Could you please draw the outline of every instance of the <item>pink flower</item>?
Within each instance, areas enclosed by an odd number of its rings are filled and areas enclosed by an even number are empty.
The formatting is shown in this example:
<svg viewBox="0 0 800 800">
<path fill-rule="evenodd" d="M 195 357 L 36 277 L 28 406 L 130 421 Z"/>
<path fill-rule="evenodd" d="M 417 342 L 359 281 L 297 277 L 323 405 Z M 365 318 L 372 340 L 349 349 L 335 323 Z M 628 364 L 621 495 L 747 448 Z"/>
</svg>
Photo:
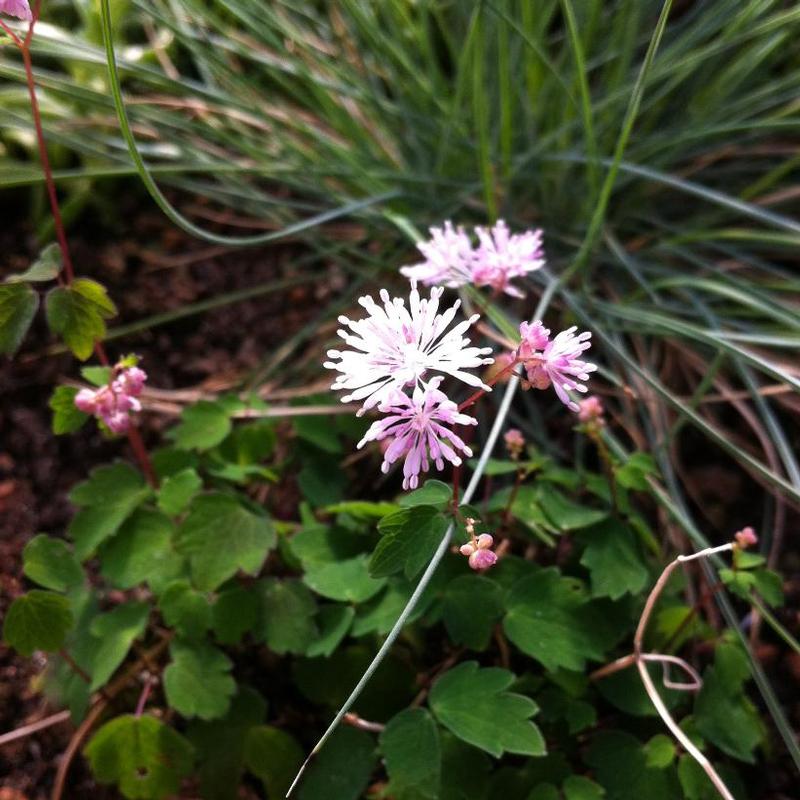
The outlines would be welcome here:
<svg viewBox="0 0 800 800">
<path fill-rule="evenodd" d="M 489 389 L 480 378 L 466 371 L 491 362 L 491 348 L 468 347 L 470 340 L 463 335 L 478 318 L 477 314 L 447 330 L 460 306 L 460 300 L 442 313 L 438 313 L 439 301 L 444 289 L 432 288 L 429 299 L 421 299 L 412 279 L 408 310 L 401 298 L 391 298 L 385 289 L 379 293 L 384 306 L 377 305 L 370 296 L 361 297 L 358 302 L 369 312 L 367 317 L 354 322 L 343 316 L 338 320 L 350 330 L 340 329 L 337 334 L 353 349 L 344 351 L 328 350 L 330 360 L 324 363 L 324 367 L 341 372 L 330 388 L 350 390 L 341 402 L 364 401 L 359 416 L 369 409 L 386 401 L 397 388 L 423 386 L 423 379 L 429 370 L 444 373 L 475 387 Z"/>
<path fill-rule="evenodd" d="M 604 408 L 601 399 L 595 395 L 593 395 L 579 401 L 578 419 L 584 423 L 594 423 L 600 426 L 604 426 Z"/>
<path fill-rule="evenodd" d="M 130 427 L 130 413 L 141 411 L 141 403 L 138 398 L 142 391 L 147 377 L 146 373 L 137 367 L 122 367 L 118 365 L 114 369 L 110 383 L 95 390 L 86 388 L 79 390 L 74 399 L 74 403 L 80 411 L 94 416 L 104 423 L 112 433 L 126 433 Z"/>
<path fill-rule="evenodd" d="M 523 338 L 517 355 L 523 360 L 527 375 L 527 388 L 547 389 L 552 385 L 559 399 L 573 411 L 578 412 L 581 407 L 569 397 L 568 391 L 586 392 L 588 387 L 582 382 L 588 380 L 589 374 L 597 369 L 596 365 L 582 360 L 579 356 L 591 346 L 591 332 L 585 332 L 575 335 L 575 326 L 561 332 L 553 339 L 549 339 L 549 331 L 542 326 L 541 321 L 527 327 L 525 322 L 520 327 L 520 333 Z M 546 343 L 541 347 L 545 333 L 547 337 Z"/>
<path fill-rule="evenodd" d="M 512 459 L 517 460 L 524 451 L 525 447 L 525 439 L 522 433 L 517 429 L 509 429 L 504 435 L 504 441 L 507 449 Z"/>
<path fill-rule="evenodd" d="M 524 293 L 509 283 L 512 279 L 522 277 L 542 267 L 545 263 L 542 245 L 542 230 L 526 231 L 520 234 L 511 234 L 504 220 L 499 220 L 492 229 L 475 228 L 480 242 L 475 252 L 472 268 L 472 282 L 477 286 L 491 286 L 496 292 L 503 292 L 515 297 L 523 297 Z"/>
<path fill-rule="evenodd" d="M 493 538 L 490 534 L 484 533 L 475 538 L 473 533 L 473 540 L 459 547 L 459 552 L 463 555 L 468 557 L 469 566 L 474 570 L 481 571 L 493 566 L 498 560 L 497 555 L 491 549 L 494 543 Z"/>
<path fill-rule="evenodd" d="M 32 14 L 28 0 L 0 0 L 0 13 L 4 13 L 26 21 L 32 21 Z"/>
<path fill-rule="evenodd" d="M 742 549 L 746 549 L 757 544 L 758 538 L 753 528 L 749 526 L 747 526 L 735 534 L 734 538 L 737 545 Z"/>
<path fill-rule="evenodd" d="M 437 388 L 443 379 L 436 376 L 423 388 L 416 386 L 411 397 L 396 389 L 377 408 L 388 416 L 372 424 L 358 445 L 358 449 L 370 441 L 380 441 L 392 437 L 392 442 L 384 453 L 384 459 L 381 469 L 385 474 L 400 457 L 405 457 L 403 469 L 403 489 L 418 487 L 420 472 L 428 472 L 431 460 L 439 471 L 443 469 L 445 460 L 457 466 L 462 463 L 458 451 L 469 457 L 473 453 L 462 439 L 446 426 L 459 425 L 476 425 L 478 420 L 459 412 L 456 404 Z"/>
<path fill-rule="evenodd" d="M 409 266 L 401 267 L 400 272 L 411 280 L 419 280 L 425 285 L 441 285 L 454 288 L 470 282 L 473 253 L 471 241 L 461 225 L 455 230 L 450 221 L 446 221 L 443 228 L 433 227 L 429 229 L 431 240 L 417 243 L 417 248 L 425 258 L 424 262 Z"/>
</svg>

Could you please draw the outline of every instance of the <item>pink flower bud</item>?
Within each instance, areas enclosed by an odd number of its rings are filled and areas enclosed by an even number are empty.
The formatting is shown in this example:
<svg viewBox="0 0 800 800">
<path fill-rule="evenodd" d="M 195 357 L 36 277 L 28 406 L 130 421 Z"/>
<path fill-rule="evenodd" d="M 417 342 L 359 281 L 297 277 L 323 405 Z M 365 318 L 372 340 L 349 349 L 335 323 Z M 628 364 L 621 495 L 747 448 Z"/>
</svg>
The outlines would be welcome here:
<svg viewBox="0 0 800 800">
<path fill-rule="evenodd" d="M 459 548 L 460 553 L 465 556 L 471 556 L 476 550 L 475 546 L 471 543 L 466 543 Z"/>
<path fill-rule="evenodd" d="M 478 535 L 477 542 L 477 547 L 482 550 L 489 549 L 494 545 L 493 537 L 489 534 L 485 533 Z"/>
<path fill-rule="evenodd" d="M 524 451 L 525 445 L 525 439 L 522 433 L 517 429 L 509 429 L 504 435 L 504 441 L 508 452 L 512 459 L 516 460 L 521 456 Z"/>
<path fill-rule="evenodd" d="M 97 392 L 84 388 L 77 393 L 74 399 L 75 406 L 84 413 L 89 414 L 94 414 L 97 410 Z"/>
<path fill-rule="evenodd" d="M 487 569 L 494 565 L 497 561 L 497 556 L 493 551 L 486 549 L 479 549 L 469 556 L 468 564 L 473 570 L 480 571 Z"/>
<path fill-rule="evenodd" d="M 752 527 L 747 526 L 735 534 L 734 538 L 737 545 L 742 549 L 746 549 L 757 544 L 758 540 L 757 535 Z"/>
<path fill-rule="evenodd" d="M 579 409 L 578 416 L 580 421 L 584 423 L 589 423 L 593 422 L 603 426 L 604 422 L 604 408 L 601 399 L 594 394 L 579 402 Z"/>
</svg>

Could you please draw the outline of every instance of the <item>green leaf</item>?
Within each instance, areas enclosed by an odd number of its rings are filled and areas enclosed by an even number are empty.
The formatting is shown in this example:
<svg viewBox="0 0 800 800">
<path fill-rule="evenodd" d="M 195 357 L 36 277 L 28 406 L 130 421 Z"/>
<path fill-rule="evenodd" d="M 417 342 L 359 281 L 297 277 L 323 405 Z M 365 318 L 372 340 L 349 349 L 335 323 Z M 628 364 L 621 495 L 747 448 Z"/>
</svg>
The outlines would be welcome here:
<svg viewBox="0 0 800 800">
<path fill-rule="evenodd" d="M 608 800 L 673 800 L 682 796 L 674 767 L 662 769 L 648 766 L 644 749 L 638 739 L 627 733 L 619 731 L 605 731 L 598 734 L 592 739 L 585 761 L 595 769 L 595 779 L 606 791 Z"/>
<path fill-rule="evenodd" d="M 358 800 L 368 784 L 377 759 L 373 738 L 365 732 L 349 727 L 342 727 L 332 735 L 329 741 L 309 767 L 298 792 L 298 800 Z"/>
<path fill-rule="evenodd" d="M 390 781 L 388 793 L 397 800 L 438 800 L 441 780 L 441 753 L 439 733 L 435 722 L 425 709 L 409 708 L 392 718 L 380 736 L 380 746 L 384 756 Z"/>
<path fill-rule="evenodd" d="M 156 592 L 160 592 L 168 582 L 179 576 L 183 572 L 184 560 L 173 548 L 173 538 L 175 527 L 169 518 L 154 510 L 139 507 L 123 524 L 112 539 L 101 546 L 99 554 L 102 575 L 117 588 L 126 589 L 145 583 Z"/>
<path fill-rule="evenodd" d="M 51 243 L 42 249 L 38 257 L 24 273 L 11 274 L 4 279 L 8 283 L 14 283 L 23 281 L 34 282 L 45 282 L 53 280 L 57 277 L 61 269 L 62 263 L 60 247 L 57 243 Z"/>
<path fill-rule="evenodd" d="M 478 651 L 486 649 L 490 640 L 493 627 L 503 614 L 502 591 L 497 583 L 485 577 L 474 575 L 463 575 L 449 582 L 445 592 L 442 614 L 445 627 L 452 641 Z"/>
<path fill-rule="evenodd" d="M 287 579 L 267 578 L 260 582 L 262 594 L 262 618 L 259 624 L 260 637 L 272 651 L 281 655 L 288 652 L 300 654 L 305 652 L 317 636 L 317 628 L 314 618 L 316 614 L 316 603 L 312 594 L 304 584 L 295 579 Z"/>
<path fill-rule="evenodd" d="M 40 533 L 27 543 L 23 552 L 23 571 L 29 579 L 46 588 L 64 592 L 83 583 L 84 575 L 82 568 L 64 541 Z"/>
<path fill-rule="evenodd" d="M 39 305 L 39 294 L 26 283 L 10 283 L 0 285 L 0 352 L 11 356 L 16 352 L 30 327 Z"/>
<path fill-rule="evenodd" d="M 28 657 L 36 650 L 55 652 L 62 648 L 66 637 L 74 622 L 69 601 L 64 596 L 46 591 L 34 590 L 16 598 L 9 608 L 4 621 L 3 632 L 4 640 L 22 655 Z"/>
<path fill-rule="evenodd" d="M 219 593 L 216 600 L 211 609 L 212 619 L 211 625 L 217 639 L 220 643 L 230 645 L 238 643 L 247 632 L 253 630 L 257 623 L 260 605 L 260 599 L 257 593 L 251 588 L 237 586 Z"/>
<path fill-rule="evenodd" d="M 75 387 L 65 386 L 57 386 L 51 397 L 48 404 L 53 413 L 52 418 L 52 431 L 57 435 L 72 433 L 80 429 L 90 417 L 75 406 L 74 400 L 79 390 Z"/>
<path fill-rule="evenodd" d="M 134 641 L 144 634 L 149 616 L 150 608 L 146 603 L 131 602 L 119 606 L 107 613 L 97 616 L 92 622 L 90 628 L 91 634 L 97 641 L 95 654 L 93 658 L 92 679 L 90 687 L 93 691 L 106 684 L 115 671 L 125 659 Z"/>
<path fill-rule="evenodd" d="M 513 673 L 501 668 L 480 668 L 475 660 L 461 664 L 445 673 L 434 684 L 430 692 L 429 705 L 439 722 L 464 741 L 482 749 L 499 759 L 506 752 L 524 755 L 545 755 L 545 741 L 538 728 L 530 719 L 537 711 L 537 705 L 528 697 L 506 691 L 516 679 Z"/>
<path fill-rule="evenodd" d="M 307 648 L 306 653 L 307 657 L 330 656 L 348 633 L 355 615 L 355 610 L 349 605 L 324 605 L 319 611 L 318 620 L 320 631 L 318 638 Z"/>
<path fill-rule="evenodd" d="M 230 675 L 232 663 L 224 653 L 206 642 L 191 642 L 176 640 L 170 645 L 171 661 L 164 672 L 164 689 L 168 704 L 186 718 L 197 717 L 207 720 L 219 718 L 226 714 L 236 689 L 236 683 Z"/>
<path fill-rule="evenodd" d="M 188 407 L 181 414 L 181 421 L 171 432 L 171 436 L 177 447 L 187 450 L 207 450 L 221 443 L 231 431 L 232 425 L 228 411 L 222 403 L 210 401 L 200 401 Z"/>
<path fill-rule="evenodd" d="M 658 713 L 642 684 L 638 671 L 635 666 L 630 669 L 618 671 L 605 677 L 597 684 L 601 695 L 613 705 L 631 716 L 656 717 Z M 660 665 L 651 663 L 646 666 L 667 708 L 672 709 L 685 698 L 686 694 L 676 690 L 668 689 L 662 685 L 662 669 Z"/>
<path fill-rule="evenodd" d="M 178 551 L 189 558 L 194 584 L 201 590 L 212 591 L 240 569 L 250 574 L 256 574 L 260 569 L 270 549 L 275 545 L 276 536 L 270 521 L 249 511 L 235 498 L 219 492 L 196 496 L 191 504 L 187 515 L 178 530 L 176 545 Z"/>
<path fill-rule="evenodd" d="M 86 381 L 97 387 L 102 387 L 108 385 L 111 380 L 113 373 L 113 368 L 106 366 L 86 366 L 81 369 L 81 375 Z"/>
<path fill-rule="evenodd" d="M 647 491 L 650 487 L 647 477 L 657 472 L 655 461 L 648 453 L 633 453 L 624 465 L 615 469 L 616 480 L 623 488 L 643 491 Z"/>
<path fill-rule="evenodd" d="M 187 740 L 172 728 L 152 716 L 123 715 L 105 724 L 99 729 L 86 747 L 85 752 L 95 776 L 100 783 L 116 783 L 124 797 L 134 800 L 158 800 L 178 793 L 182 779 L 192 771 L 193 749 Z"/>
<path fill-rule="evenodd" d="M 188 725 L 187 736 L 195 748 L 198 766 L 197 770 L 200 781 L 199 795 L 205 800 L 236 800 L 239 796 L 239 785 L 246 758 L 246 745 L 249 735 L 263 721 L 268 705 L 259 693 L 248 687 L 241 687 L 233 699 L 226 715 L 222 718 L 209 721 L 195 719 Z"/>
<path fill-rule="evenodd" d="M 608 519 L 586 530 L 582 538 L 587 544 L 580 563 L 589 569 L 591 576 L 592 595 L 597 597 L 605 596 L 615 600 L 627 593 L 636 595 L 644 589 L 649 580 L 649 573 L 640 556 L 635 536 L 629 528 L 615 520 Z"/>
<path fill-rule="evenodd" d="M 244 749 L 244 760 L 248 770 L 258 777 L 262 782 L 269 800 L 283 800 L 294 776 L 304 761 L 304 751 L 293 737 L 279 728 L 267 725 L 261 725 L 250 729 L 246 739 Z"/>
<path fill-rule="evenodd" d="M 379 579 L 371 577 L 367 566 L 368 556 L 362 555 L 337 562 L 330 562 L 308 569 L 303 578 L 304 583 L 321 596 L 334 600 L 362 603 L 375 595 L 386 585 L 386 578 Z"/>
<path fill-rule="evenodd" d="M 75 554 L 82 561 L 92 555 L 98 546 L 115 534 L 125 520 L 151 493 L 139 472 L 126 463 L 117 463 L 112 465 L 99 467 L 92 471 L 88 480 L 74 487 L 70 495 L 71 502 L 82 507 L 70 523 L 68 531 L 75 543 Z"/>
<path fill-rule="evenodd" d="M 434 506 L 420 505 L 400 510 L 383 518 L 378 525 L 381 538 L 370 560 L 369 570 L 373 577 L 384 577 L 403 571 L 408 579 L 413 579 L 426 565 L 441 541 L 448 524 L 446 519 Z"/>
<path fill-rule="evenodd" d="M 672 739 L 664 734 L 656 734 L 644 745 L 644 750 L 647 766 L 662 769 L 670 765 L 674 761 L 676 754 L 676 748 Z"/>
<path fill-rule="evenodd" d="M 608 512 L 588 507 L 574 502 L 554 487 L 545 483 L 540 483 L 537 488 L 540 506 L 550 521 L 559 531 L 566 532 L 588 527 L 603 520 L 608 516 Z"/>
<path fill-rule="evenodd" d="M 738 644 L 723 642 L 717 646 L 714 665 L 706 670 L 703 676 L 703 687 L 695 699 L 694 720 L 699 733 L 729 755 L 748 763 L 754 763 L 754 749 L 764 741 L 765 733 L 764 726 L 754 705 L 744 693 L 744 684 L 751 674 L 746 655 Z"/>
<path fill-rule="evenodd" d="M 158 494 L 158 507 L 166 514 L 170 516 L 176 516 L 184 511 L 189 502 L 202 487 L 202 481 L 194 468 L 187 468 L 165 478 L 160 487 Z"/>
<path fill-rule="evenodd" d="M 300 438 L 329 453 L 337 455 L 343 451 L 336 428 L 332 425 L 329 417 L 306 415 L 299 415 L 293 418 L 293 424 L 296 435 Z"/>
<path fill-rule="evenodd" d="M 402 506 L 408 508 L 427 505 L 434 506 L 440 506 L 449 503 L 453 497 L 453 491 L 451 487 L 441 481 L 432 479 L 424 482 L 423 486 L 409 493 L 402 495 L 398 502 Z"/>
<path fill-rule="evenodd" d="M 489 774 L 491 770 L 491 761 L 482 751 L 466 744 L 446 731 L 441 734 L 442 766 L 442 780 L 439 800 L 485 800 L 489 786 Z"/>
<path fill-rule="evenodd" d="M 508 638 L 525 653 L 540 661 L 549 672 L 561 667 L 571 670 L 582 670 L 587 659 L 603 660 L 605 642 L 602 636 L 605 626 L 592 604 L 588 600 L 578 580 L 562 577 L 556 568 L 548 568 L 517 581 L 508 594 L 506 601 L 507 612 L 503 625 Z"/>
<path fill-rule="evenodd" d="M 117 309 L 108 297 L 105 287 L 90 279 L 78 278 L 67 287 L 58 287 L 51 289 L 46 298 L 46 311 L 48 323 L 53 332 L 61 335 L 65 343 L 78 359 L 85 360 L 90 357 L 94 349 L 95 342 L 103 340 L 106 334 L 105 320 L 117 315 Z"/>
<path fill-rule="evenodd" d="M 572 775 L 566 779 L 562 786 L 565 800 L 602 800 L 605 795 L 605 790 L 599 785 L 593 781 L 585 777 L 577 775 Z"/>
<path fill-rule="evenodd" d="M 175 629 L 179 635 L 189 639 L 201 638 L 211 626 L 212 620 L 212 612 L 211 607 L 205 595 L 195 590 L 185 581 L 176 581 L 168 586 L 159 599 L 159 607 L 167 624 Z"/>
<path fill-rule="evenodd" d="M 345 501 L 333 505 L 327 506 L 324 511 L 330 514 L 347 514 L 361 520 L 367 520 L 380 519 L 398 510 L 399 506 L 393 503 L 383 502 L 357 501 Z"/>
</svg>

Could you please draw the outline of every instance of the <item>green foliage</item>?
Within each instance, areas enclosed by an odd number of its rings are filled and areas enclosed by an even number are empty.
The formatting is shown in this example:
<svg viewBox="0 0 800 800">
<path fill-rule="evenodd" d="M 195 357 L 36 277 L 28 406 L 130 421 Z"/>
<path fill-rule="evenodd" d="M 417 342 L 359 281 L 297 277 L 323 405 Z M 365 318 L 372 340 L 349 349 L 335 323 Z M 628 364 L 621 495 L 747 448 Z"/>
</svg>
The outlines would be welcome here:
<svg viewBox="0 0 800 800">
<path fill-rule="evenodd" d="M 400 510 L 381 519 L 378 525 L 378 529 L 382 537 L 372 556 L 369 565 L 369 571 L 375 577 L 389 576 L 402 571 L 409 580 L 415 577 L 429 561 L 436 548 L 442 540 L 447 524 L 447 520 L 434 505 L 415 505 Z"/>
<path fill-rule="evenodd" d="M 110 612 L 95 617 L 90 626 L 90 631 L 95 640 L 96 651 L 93 656 L 91 689 L 95 690 L 104 685 L 124 660 L 134 642 L 144 634 L 150 611 L 149 606 L 145 603 L 130 602 L 119 606 Z"/>
<path fill-rule="evenodd" d="M 0 353 L 9 355 L 13 355 L 19 347 L 27 332 L 33 320 L 39 305 L 39 297 L 36 291 L 26 283 L 13 282 L 0 285 Z"/>
<path fill-rule="evenodd" d="M 204 642 L 182 640 L 173 642 L 170 647 L 171 660 L 164 672 L 164 688 L 169 704 L 186 718 L 197 717 L 206 720 L 222 717 L 227 711 L 236 688 L 235 680 L 229 675 L 232 665 L 230 659 L 220 650 Z"/>
<path fill-rule="evenodd" d="M 490 639 L 493 627 L 503 614 L 502 591 L 497 583 L 485 577 L 480 576 L 464 575 L 450 581 L 445 590 L 442 612 L 444 625 L 452 642 L 480 651 L 486 649 Z"/>
<path fill-rule="evenodd" d="M 592 592 L 593 596 L 601 597 L 605 596 L 615 600 L 628 593 L 636 595 L 644 589 L 649 580 L 649 573 L 640 556 L 634 534 L 628 527 L 611 519 L 593 526 L 585 531 L 584 538 L 586 546 L 580 562 L 590 570 Z"/>
<path fill-rule="evenodd" d="M 313 595 L 304 584 L 296 580 L 280 580 L 273 577 L 261 581 L 262 605 L 262 616 L 257 628 L 257 633 L 270 649 L 279 654 L 290 653 L 304 653 L 316 638 L 317 630 L 315 619 L 317 607 Z"/>
<path fill-rule="evenodd" d="M 39 585 L 60 592 L 64 592 L 83 583 L 84 575 L 82 568 L 64 541 L 40 533 L 28 542 L 23 552 L 23 570 L 26 576 Z"/>
<path fill-rule="evenodd" d="M 207 450 L 221 443 L 230 433 L 232 426 L 228 411 L 222 403 L 208 401 L 201 401 L 188 407 L 183 411 L 180 424 L 171 433 L 177 447 L 188 450 Z"/>
<path fill-rule="evenodd" d="M 6 642 L 24 656 L 31 656 L 36 649 L 51 652 L 58 651 L 63 645 L 74 620 L 68 600 L 61 595 L 51 592 L 35 590 L 17 598 L 11 605 L 5 617 L 3 628 L 3 637 Z"/>
<path fill-rule="evenodd" d="M 295 739 L 284 731 L 273 726 L 261 725 L 250 729 L 244 747 L 244 759 L 250 771 L 262 781 L 269 800 L 280 800 L 284 797 L 294 777 L 304 760 L 304 752 Z"/>
<path fill-rule="evenodd" d="M 102 783 L 116 783 L 125 797 L 131 800 L 160 800 L 177 792 L 182 778 L 188 775 L 192 767 L 193 751 L 189 742 L 172 728 L 152 716 L 122 715 L 108 722 L 97 731 L 87 746 L 85 751 L 97 779 Z"/>
<path fill-rule="evenodd" d="M 51 243 L 42 249 L 38 257 L 25 272 L 6 276 L 5 283 L 28 282 L 47 282 L 55 279 L 61 270 L 62 264 L 60 246 L 56 243 Z"/>
<path fill-rule="evenodd" d="M 170 584 L 159 598 L 159 607 L 164 617 L 165 622 L 180 635 L 188 639 L 201 638 L 212 625 L 212 609 L 206 596 L 194 589 L 185 581 L 177 581 Z"/>
<path fill-rule="evenodd" d="M 530 719 L 537 711 L 537 704 L 526 696 L 506 691 L 515 680 L 514 674 L 507 670 L 496 668 L 480 668 L 475 661 L 467 661 L 450 670 L 437 680 L 431 690 L 430 706 L 437 719 L 454 734 L 464 741 L 482 749 L 496 757 L 500 757 L 506 752 L 528 755 L 545 755 L 545 742 L 538 728 Z"/>
<path fill-rule="evenodd" d="M 389 790 L 397 800 L 438 800 L 441 778 L 441 753 L 438 729 L 430 714 L 422 709 L 407 709 L 391 719 L 380 737 L 380 746 L 386 762 L 386 767 L 390 781 Z"/>
<path fill-rule="evenodd" d="M 95 342 L 104 340 L 106 333 L 106 320 L 117 315 L 117 309 L 108 296 L 106 290 L 101 284 L 86 278 L 77 278 L 66 287 L 55 287 L 48 292 L 46 299 L 46 308 L 47 320 L 51 330 L 62 337 L 67 346 L 79 360 L 85 361 L 93 354 Z"/>
<path fill-rule="evenodd" d="M 190 501 L 202 486 L 202 480 L 194 469 L 190 467 L 167 477 L 162 483 L 158 492 L 158 507 L 167 515 L 176 516 L 185 510 Z"/>
<path fill-rule="evenodd" d="M 210 591 L 215 589 L 239 570 L 253 574 L 260 569 L 269 551 L 276 542 L 275 532 L 268 519 L 249 510 L 233 496 L 220 493 L 211 493 L 195 497 L 189 507 L 187 515 L 179 528 L 176 541 L 177 550 L 189 559 L 193 580 L 198 589 Z"/>
<path fill-rule="evenodd" d="M 75 406 L 74 399 L 79 390 L 70 386 L 57 386 L 49 401 L 49 406 L 53 413 L 52 420 L 52 431 L 57 435 L 73 433 L 81 428 L 88 419 L 88 415 L 81 411 Z"/>
</svg>

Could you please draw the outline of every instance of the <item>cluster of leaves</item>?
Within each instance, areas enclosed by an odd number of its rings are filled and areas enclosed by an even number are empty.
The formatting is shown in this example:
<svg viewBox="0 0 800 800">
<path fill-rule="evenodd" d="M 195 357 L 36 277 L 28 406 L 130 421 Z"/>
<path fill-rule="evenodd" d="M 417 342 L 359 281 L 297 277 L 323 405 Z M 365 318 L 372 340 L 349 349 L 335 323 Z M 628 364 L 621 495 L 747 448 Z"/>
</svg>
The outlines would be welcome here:
<svg viewBox="0 0 800 800">
<path fill-rule="evenodd" d="M 46 691 L 80 721 L 95 702 L 108 702 L 108 711 L 83 751 L 99 781 L 116 784 L 125 797 L 157 800 L 174 793 L 190 777 L 207 800 L 232 799 L 241 780 L 259 780 L 269 798 L 281 797 L 314 737 L 344 700 L 399 614 L 451 521 L 464 541 L 463 514 L 483 519 L 479 526 L 509 540 L 511 549 L 489 573 L 475 574 L 455 549 L 448 553 L 414 611 L 409 626 L 353 709 L 361 718 L 383 726 L 379 734 L 345 725 L 311 765 L 297 796 L 303 800 L 389 796 L 403 800 L 492 800 L 508 796 L 545 800 L 712 798 L 714 792 L 701 770 L 666 737 L 633 669 L 594 681 L 590 670 L 626 652 L 648 589 L 659 569 L 655 541 L 634 501 L 654 466 L 641 454 L 615 466 L 613 490 L 603 474 L 564 469 L 533 451 L 523 462 L 493 461 L 488 468 L 496 488 L 479 508 L 466 508 L 453 520 L 450 487 L 434 480 L 396 501 L 345 500 L 344 482 L 331 475 L 351 425 L 298 416 L 290 461 L 282 457 L 273 422 L 232 422 L 243 401 L 225 398 L 190 406 L 168 435 L 172 443 L 153 455 L 159 487 L 150 486 L 134 467 L 121 462 L 97 468 L 69 496 L 77 510 L 64 539 L 39 534 L 24 549 L 24 572 L 36 587 L 16 600 L 5 619 L 4 636 L 20 653 L 48 652 Z M 736 786 L 735 761 L 752 762 L 766 732 L 744 690 L 749 668 L 737 643 L 722 639 L 697 696 L 664 690 L 665 700 L 692 738 L 716 759 Z M 680 582 L 673 584 L 659 606 L 649 647 L 666 652 L 715 635 L 683 602 Z M 757 559 L 742 556 L 726 581 L 780 603 L 777 581 Z M 275 520 L 259 501 L 276 481 L 295 483 L 304 495 L 298 520 Z M 136 699 L 154 677 L 157 684 L 141 714 Z"/>
</svg>

